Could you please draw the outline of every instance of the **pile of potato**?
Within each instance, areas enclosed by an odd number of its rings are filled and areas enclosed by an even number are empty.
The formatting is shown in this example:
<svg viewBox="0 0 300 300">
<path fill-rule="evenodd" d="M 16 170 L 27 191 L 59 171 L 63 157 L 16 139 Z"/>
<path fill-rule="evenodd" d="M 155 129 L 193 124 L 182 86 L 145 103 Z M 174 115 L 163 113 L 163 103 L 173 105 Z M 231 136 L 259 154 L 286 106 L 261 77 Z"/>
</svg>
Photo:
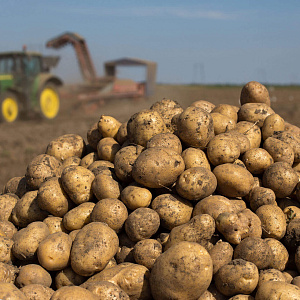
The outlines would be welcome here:
<svg viewBox="0 0 300 300">
<path fill-rule="evenodd" d="M 112 116 L 101 116 L 98 122 L 88 130 L 86 140 L 75 134 L 62 135 L 49 143 L 44 154 L 39 155 L 30 162 L 23 177 L 15 177 L 8 181 L 0 197 L 0 299 L 152 299 L 159 300 L 170 299 L 189 300 L 228 299 L 235 300 L 300 299 L 300 128 L 288 123 L 271 109 L 268 91 L 261 83 L 253 81 L 246 84 L 241 91 L 239 107 L 226 104 L 216 105 L 204 100 L 195 101 L 185 109 L 174 100 L 164 99 L 155 103 L 149 109 L 134 113 L 126 123 L 121 123 Z"/>
</svg>

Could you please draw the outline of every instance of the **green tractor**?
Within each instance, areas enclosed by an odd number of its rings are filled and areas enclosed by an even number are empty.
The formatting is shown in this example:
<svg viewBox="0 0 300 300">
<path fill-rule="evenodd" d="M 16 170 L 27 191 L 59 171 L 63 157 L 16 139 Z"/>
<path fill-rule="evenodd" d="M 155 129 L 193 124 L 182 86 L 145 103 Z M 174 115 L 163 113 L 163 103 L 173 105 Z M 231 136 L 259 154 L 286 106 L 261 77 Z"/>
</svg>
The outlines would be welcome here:
<svg viewBox="0 0 300 300">
<path fill-rule="evenodd" d="M 37 113 L 46 119 L 52 119 L 56 117 L 59 111 L 60 105 L 60 98 L 58 89 L 62 84 L 62 80 L 50 73 L 50 69 L 56 66 L 59 61 L 59 56 L 43 56 L 39 53 L 23 51 L 10 52 L 0 53 L 0 121 L 7 122 L 13 122 L 21 116 L 25 116 L 32 112 Z"/>
</svg>

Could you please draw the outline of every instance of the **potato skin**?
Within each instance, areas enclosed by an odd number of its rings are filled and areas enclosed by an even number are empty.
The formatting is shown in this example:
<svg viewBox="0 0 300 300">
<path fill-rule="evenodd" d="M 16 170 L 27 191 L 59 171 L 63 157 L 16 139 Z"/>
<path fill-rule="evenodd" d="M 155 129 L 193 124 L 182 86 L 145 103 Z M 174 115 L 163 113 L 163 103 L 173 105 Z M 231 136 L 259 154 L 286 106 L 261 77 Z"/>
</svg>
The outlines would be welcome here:
<svg viewBox="0 0 300 300">
<path fill-rule="evenodd" d="M 257 186 L 259 187 L 255 187 L 250 191 L 248 200 L 250 204 L 251 209 L 255 212 L 260 206 L 265 205 L 271 204 L 272 205 L 277 205 L 276 198 L 276 196 L 272 189 L 267 188 Z"/>
<path fill-rule="evenodd" d="M 265 238 L 264 241 L 268 244 L 271 249 L 272 255 L 271 254 L 271 259 L 269 264 L 269 268 L 273 268 L 282 271 L 286 269 L 286 266 L 289 258 L 289 254 L 285 246 L 281 242 L 276 239 L 272 238 Z"/>
<path fill-rule="evenodd" d="M 103 137 L 109 137 L 116 138 L 117 133 L 121 125 L 121 124 L 118 120 L 111 116 L 103 115 L 101 115 L 99 120 L 98 123 L 98 130 L 102 136 Z"/>
<path fill-rule="evenodd" d="M 129 296 L 121 289 L 118 285 L 108 281 L 100 281 L 96 282 L 92 282 L 88 283 L 85 285 L 85 289 L 86 289 L 94 294 L 100 298 L 97 299 L 109 299 L 126 300 L 130 300 Z"/>
<path fill-rule="evenodd" d="M 54 292 L 54 291 L 52 288 L 44 286 L 41 284 L 30 284 L 21 288 L 20 291 L 28 298 L 26 299 L 35 300 L 39 300 L 37 299 L 43 300 L 50 299 Z"/>
<path fill-rule="evenodd" d="M 283 131 L 285 128 L 285 123 L 283 118 L 279 115 L 275 113 L 266 117 L 266 118 L 261 129 L 262 133 L 262 137 L 264 141 L 265 140 L 269 137 L 270 137 L 277 131 Z"/>
<path fill-rule="evenodd" d="M 236 131 L 240 133 L 245 135 L 248 139 L 250 143 L 250 149 L 255 148 L 259 148 L 261 143 L 261 131 L 259 127 L 251 122 L 245 121 L 239 121 L 236 125 L 235 129 L 229 132 L 234 132 Z"/>
<path fill-rule="evenodd" d="M 233 256 L 233 248 L 228 242 L 224 242 L 220 240 L 209 250 L 209 253 L 211 257 L 213 264 L 213 274 L 214 274 L 224 265 L 228 263 L 232 260 Z"/>
<path fill-rule="evenodd" d="M 54 276 L 55 287 L 57 290 L 64 286 L 77 286 L 83 283 L 86 279 L 86 277 L 81 276 L 74 272 L 72 268 L 70 266 L 56 273 L 55 278 Z"/>
<path fill-rule="evenodd" d="M 0 297 L 1 299 L 20 300 L 26 300 L 28 299 L 13 283 L 1 282 L 0 283 Z"/>
<path fill-rule="evenodd" d="M 113 163 L 116 153 L 120 150 L 121 146 L 119 144 L 114 138 L 110 137 L 104 137 L 106 138 L 102 138 L 97 145 L 97 153 L 100 160 L 105 160 Z"/>
<path fill-rule="evenodd" d="M 5 264 L 7 263 L 0 262 L 0 282 L 5 282 L 14 284 L 15 282 L 16 277 L 19 271 L 19 270 L 17 267 L 10 264 Z"/>
<path fill-rule="evenodd" d="M 188 169 L 192 167 L 203 167 L 209 170 L 211 170 L 211 167 L 206 155 L 204 151 L 197 148 L 189 147 L 184 150 L 181 155 L 184 161 L 185 165 L 185 169 Z"/>
<path fill-rule="evenodd" d="M 271 103 L 268 90 L 267 89 L 264 85 L 256 81 L 250 81 L 244 85 L 241 91 L 240 97 L 240 101 L 241 105 L 245 104 L 246 103 L 264 103 L 268 105 L 269 106 L 271 106 Z"/>
<path fill-rule="evenodd" d="M 152 269 L 150 277 L 150 283 L 152 295 L 154 299 L 198 299 L 209 286 L 212 280 L 213 266 L 210 256 L 204 247 L 196 243 L 188 242 L 180 242 L 167 250 L 157 258 Z"/>
<path fill-rule="evenodd" d="M 235 106 L 227 104 L 220 104 L 216 106 L 215 106 L 211 113 L 219 113 L 223 115 L 228 117 L 234 121 L 234 123 L 236 123 L 238 118 L 237 114 L 238 110 Z"/>
<path fill-rule="evenodd" d="M 162 133 L 154 135 L 147 143 L 147 148 L 159 147 L 160 148 L 170 148 L 174 150 L 179 154 L 183 153 L 182 152 L 182 145 L 180 140 L 175 134 L 168 132 L 166 133 Z"/>
<path fill-rule="evenodd" d="M 92 183 L 92 191 L 95 196 L 99 201 L 106 198 L 116 198 L 116 199 L 120 198 L 122 187 L 118 181 L 116 180 L 111 176 L 104 174 L 99 173 L 101 174 L 96 175 Z"/>
<path fill-rule="evenodd" d="M 204 100 L 197 100 L 193 102 L 189 105 L 192 106 L 198 107 L 209 113 L 211 113 L 211 111 L 215 108 L 215 104 L 212 103 L 208 101 Z"/>
<path fill-rule="evenodd" d="M 99 298 L 98 297 L 88 290 L 78 286 L 65 286 L 59 289 L 54 292 L 51 298 L 51 300 L 71 299 L 79 299 L 92 300 L 96 300 Z"/>
<path fill-rule="evenodd" d="M 0 196 L 0 221 L 11 221 L 12 217 L 11 216 L 13 209 L 15 206 L 19 199 L 19 197 L 14 194 L 10 193 L 5 194 L 1 195 Z"/>
<path fill-rule="evenodd" d="M 217 135 L 226 132 L 226 131 L 234 129 L 235 127 L 236 122 L 234 120 L 227 116 L 217 112 L 211 113 L 211 115 L 213 119 L 214 129 L 214 134 Z"/>
<path fill-rule="evenodd" d="M 74 271 L 78 274 L 84 276 L 91 276 L 96 272 L 101 271 L 105 267 L 108 262 L 116 253 L 118 249 L 119 244 L 119 240 L 117 234 L 109 226 L 104 223 L 100 222 L 94 222 L 86 225 L 78 232 L 72 246 L 71 253 L 71 266 Z"/>
</svg>

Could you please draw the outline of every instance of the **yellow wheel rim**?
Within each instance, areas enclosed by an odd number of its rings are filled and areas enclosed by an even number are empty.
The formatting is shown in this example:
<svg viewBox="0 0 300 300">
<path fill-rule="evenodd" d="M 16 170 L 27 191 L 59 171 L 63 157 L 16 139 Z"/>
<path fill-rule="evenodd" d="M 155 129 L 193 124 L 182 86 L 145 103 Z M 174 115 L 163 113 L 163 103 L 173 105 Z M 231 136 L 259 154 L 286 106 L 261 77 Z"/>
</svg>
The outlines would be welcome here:
<svg viewBox="0 0 300 300">
<path fill-rule="evenodd" d="M 16 100 L 12 98 L 8 97 L 3 100 L 1 109 L 2 111 L 2 115 L 7 122 L 11 122 L 15 121 L 18 115 L 18 104 Z"/>
<path fill-rule="evenodd" d="M 59 97 L 56 91 L 50 88 L 45 88 L 42 92 L 40 98 L 40 104 L 41 110 L 43 114 L 46 118 L 50 119 L 55 118 L 58 113 L 60 104 Z"/>
</svg>

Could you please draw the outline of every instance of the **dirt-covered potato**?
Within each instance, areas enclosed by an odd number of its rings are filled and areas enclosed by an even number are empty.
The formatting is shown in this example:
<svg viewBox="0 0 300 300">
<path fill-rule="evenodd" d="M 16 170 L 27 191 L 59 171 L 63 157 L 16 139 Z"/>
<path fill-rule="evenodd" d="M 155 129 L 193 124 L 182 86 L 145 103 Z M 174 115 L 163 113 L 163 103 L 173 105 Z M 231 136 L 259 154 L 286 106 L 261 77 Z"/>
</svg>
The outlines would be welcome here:
<svg viewBox="0 0 300 300">
<path fill-rule="evenodd" d="M 286 162 L 291 166 L 293 165 L 294 161 L 294 152 L 291 146 L 285 142 L 282 141 L 273 137 L 270 137 L 265 140 L 263 144 L 263 148 L 271 155 L 275 163 L 281 161 Z"/>
<path fill-rule="evenodd" d="M 26 227 L 21 229 L 13 235 L 13 239 L 14 243 L 12 248 L 13 254 L 17 259 L 21 260 L 25 260 L 27 261 L 32 259 L 35 257 L 37 249 L 42 240 L 46 238 L 50 233 L 48 226 L 42 222 L 32 222 Z"/>
<path fill-rule="evenodd" d="M 219 215 L 220 214 L 224 212 L 232 213 L 236 213 L 241 211 L 246 208 L 246 203 L 242 200 L 231 200 L 223 196 L 219 195 L 213 195 L 203 199 L 196 204 L 193 210 L 193 216 L 200 214 L 208 214 L 214 218 L 215 221 Z"/>
<path fill-rule="evenodd" d="M 225 136 L 230 139 L 233 139 L 239 144 L 240 148 L 240 154 L 242 154 L 249 150 L 250 150 L 250 141 L 247 136 L 247 135 L 242 133 L 235 130 L 230 130 L 230 131 L 223 133 L 224 138 Z"/>
<path fill-rule="evenodd" d="M 120 145 L 124 144 L 127 139 L 127 122 L 123 122 L 125 123 L 122 123 L 118 130 L 117 134 L 115 138 Z"/>
<path fill-rule="evenodd" d="M 161 226 L 169 230 L 177 226 L 187 223 L 191 218 L 192 213 L 193 209 L 191 202 L 175 194 L 165 193 L 167 194 L 162 194 L 154 198 L 151 204 L 151 208 L 157 212 L 160 218 Z"/>
<path fill-rule="evenodd" d="M 20 199 L 27 191 L 26 179 L 25 176 L 17 176 L 19 177 L 14 177 L 9 180 L 8 180 L 3 189 L 3 194 L 10 193 L 17 195 Z"/>
<path fill-rule="evenodd" d="M 46 287 L 50 287 L 52 283 L 52 279 L 51 276 L 47 270 L 46 270 L 41 266 L 37 264 L 29 264 L 22 266 L 19 271 L 18 275 L 16 279 L 16 287 L 17 285 L 20 289 L 21 288 L 27 285 L 34 284 L 40 284 Z"/>
<path fill-rule="evenodd" d="M 240 166 L 228 163 L 219 165 L 214 168 L 213 173 L 217 179 L 217 191 L 222 195 L 226 197 L 242 197 L 247 195 L 251 190 L 254 184 L 254 180 L 252 174 L 246 169 Z"/>
<path fill-rule="evenodd" d="M 12 265 L 12 261 L 15 259 L 12 252 L 13 240 L 9 238 L 4 236 L 0 236 L 0 262 L 5 263 L 11 263 Z"/>
<path fill-rule="evenodd" d="M 50 234 L 57 232 L 63 232 L 67 233 L 69 232 L 65 227 L 63 223 L 63 218 L 59 217 L 55 217 L 50 215 L 51 216 L 49 216 L 43 220 L 43 224 L 44 223 L 48 226 Z"/>
<path fill-rule="evenodd" d="M 276 205 L 262 205 L 255 211 L 256 215 L 260 218 L 261 222 L 262 230 L 262 237 L 267 238 L 274 238 L 280 240 L 282 239 L 285 234 L 286 230 L 286 218 L 284 212 Z"/>
<path fill-rule="evenodd" d="M 44 286 L 45 285 L 39 284 L 30 284 L 21 288 L 20 291 L 28 298 L 26 299 L 35 300 L 46 300 L 50 299 L 54 292 L 54 291 L 52 288 Z"/>
<path fill-rule="evenodd" d="M 121 146 L 120 145 L 114 138 L 110 137 L 105 137 L 100 140 L 97 146 L 97 153 L 100 160 L 105 160 L 113 163 L 116 153 L 120 150 Z"/>
<path fill-rule="evenodd" d="M 212 113 L 219 113 L 225 116 L 226 116 L 232 120 L 233 120 L 234 123 L 236 123 L 238 118 L 237 113 L 237 108 L 234 106 L 227 104 L 220 104 L 215 107 L 214 108 L 211 112 Z"/>
<path fill-rule="evenodd" d="M 271 103 L 268 90 L 267 89 L 264 85 L 256 81 L 251 81 L 246 84 L 243 87 L 241 91 L 240 97 L 240 101 L 241 105 L 245 104 L 246 103 L 264 103 L 268 105 L 269 106 L 271 106 Z"/>
<path fill-rule="evenodd" d="M 258 283 L 259 277 L 259 273 L 258 269 L 254 263 L 241 259 L 235 259 L 230 262 L 222 266 L 214 276 L 214 281 L 217 288 L 223 295 L 228 296 L 232 296 L 240 293 L 245 294 L 251 294 L 255 289 Z"/>
<path fill-rule="evenodd" d="M 180 140 L 175 134 L 168 132 L 167 133 L 163 133 L 157 134 L 151 138 L 150 139 L 147 143 L 147 148 L 159 147 L 160 148 L 170 148 L 174 150 L 179 154 L 183 153 L 182 152 L 182 145 Z"/>
<path fill-rule="evenodd" d="M 122 123 L 118 121 L 118 120 L 111 116 L 103 115 L 101 115 L 99 120 L 98 123 L 98 130 L 102 136 L 103 137 L 109 137 L 116 138 L 117 133 Z"/>
<path fill-rule="evenodd" d="M 167 132 L 166 125 L 163 118 L 160 113 L 155 110 L 150 110 L 147 109 L 140 111 L 131 116 L 127 123 L 127 136 L 130 142 L 146 147 L 148 140 L 155 135 L 160 133 Z"/>
<path fill-rule="evenodd" d="M 267 168 L 263 174 L 262 181 L 264 187 L 272 189 L 278 198 L 282 198 L 290 196 L 293 192 L 299 180 L 297 173 L 292 168 L 288 163 L 284 162 L 276 162 Z"/>
<path fill-rule="evenodd" d="M 260 206 L 265 205 L 277 205 L 276 198 L 275 194 L 272 189 L 267 188 L 263 187 L 255 187 L 250 191 L 249 195 L 248 200 L 250 204 L 250 208 L 255 212 Z"/>
<path fill-rule="evenodd" d="M 96 281 L 94 282 L 90 282 L 85 285 L 85 289 L 86 289 L 94 294 L 98 297 L 100 297 L 96 299 L 118 300 L 128 300 L 130 299 L 128 295 L 117 285 L 111 282 L 107 281 Z"/>
<path fill-rule="evenodd" d="M 64 190 L 73 202 L 78 205 L 85 202 L 90 201 L 93 197 L 92 187 L 92 183 L 95 177 L 93 172 L 81 166 L 69 166 L 62 171 L 61 178 L 61 183 Z"/>
<path fill-rule="evenodd" d="M 254 300 L 254 297 L 250 296 L 252 295 L 239 294 L 237 295 L 236 295 L 228 299 L 229 300 Z"/>
<path fill-rule="evenodd" d="M 189 200 L 195 201 L 200 200 L 212 194 L 215 190 L 217 186 L 217 180 L 215 175 L 209 170 L 203 167 L 194 167 L 188 169 L 181 173 L 176 183 L 176 190 L 179 195 Z"/>
<path fill-rule="evenodd" d="M 62 186 L 61 179 L 57 177 L 54 177 L 47 180 L 40 185 L 37 196 L 37 203 L 40 209 L 48 212 L 54 216 L 59 217 L 63 217 L 66 212 L 71 208 L 70 200 L 67 194 L 64 190 Z"/>
<path fill-rule="evenodd" d="M 214 134 L 217 135 L 233 129 L 235 128 L 235 126 L 236 122 L 234 120 L 227 116 L 217 112 L 213 113 L 211 113 L 211 117 L 213 118 L 214 130 Z"/>
<path fill-rule="evenodd" d="M 83 156 L 85 149 L 85 143 L 82 137 L 76 134 L 65 134 L 51 141 L 48 145 L 46 149 L 45 154 L 47 154 L 53 156 L 62 162 L 63 161 L 69 157 L 76 156 L 80 158 Z"/>
<path fill-rule="evenodd" d="M 237 159 L 239 158 L 240 154 L 240 147 L 238 141 L 232 138 L 227 138 L 229 137 L 225 134 L 219 134 L 210 140 L 207 146 L 207 156 L 210 162 L 215 166 L 226 163 L 232 163 Z"/>
<path fill-rule="evenodd" d="M 259 286 L 255 295 L 255 299 L 258 300 L 272 299 L 276 300 L 283 299 L 295 300 L 300 299 L 300 288 L 295 285 L 284 282 L 278 281 L 266 281 Z"/>
<path fill-rule="evenodd" d="M 267 150 L 260 148 L 252 148 L 244 153 L 242 160 L 249 172 L 253 174 L 254 175 L 262 174 L 270 165 L 274 163 L 274 161 L 272 157 Z"/>
<path fill-rule="evenodd" d="M 286 248 L 290 251 L 296 251 L 297 248 L 300 244 L 300 218 L 293 218 L 288 224 L 286 228 L 286 233 L 282 241 Z"/>
<path fill-rule="evenodd" d="M 72 166 L 70 165 L 77 166 L 81 164 L 81 159 L 79 157 L 73 156 L 71 157 L 69 157 L 65 159 L 62 163 L 62 169 L 66 168 L 68 166 Z"/>
<path fill-rule="evenodd" d="M 125 230 L 128 236 L 131 240 L 136 242 L 141 240 L 151 238 L 157 231 L 160 225 L 160 219 L 159 215 L 155 210 L 148 208 L 138 208 L 129 214 L 128 218 L 125 222 Z"/>
<path fill-rule="evenodd" d="M 18 200 L 12 211 L 11 215 L 11 219 L 14 224 L 15 225 L 21 227 L 25 227 L 29 224 L 35 221 L 41 221 L 48 216 L 48 212 L 45 211 L 41 209 L 38 205 L 37 201 L 37 197 L 38 191 L 36 190 L 34 191 L 30 191 L 25 194 L 20 200 Z"/>
<path fill-rule="evenodd" d="M 53 156 L 46 154 L 40 154 L 31 160 L 27 167 L 25 175 L 27 185 L 31 190 L 35 190 L 39 188 L 42 182 L 49 178 L 54 177 L 60 177 L 62 170 L 62 165 L 60 161 Z"/>
<path fill-rule="evenodd" d="M 213 120 L 210 114 L 198 107 L 194 107 L 190 106 L 183 111 L 179 116 L 177 120 L 177 125 L 178 135 L 182 142 L 188 146 L 197 148 L 204 149 L 210 140 L 213 138 L 214 134 Z"/>
<path fill-rule="evenodd" d="M 275 113 L 274 112 L 270 106 L 264 103 L 244 103 L 240 108 L 238 112 L 238 121 L 246 121 L 254 123 L 259 127 L 262 127 L 265 119 L 270 115 Z"/>
<path fill-rule="evenodd" d="M 126 183 L 129 183 L 133 181 L 132 174 L 132 168 L 135 161 L 142 151 L 145 148 L 139 145 L 129 145 L 131 146 L 124 147 L 119 150 L 116 154 L 114 160 L 114 167 L 115 173 L 119 180 Z"/>
<path fill-rule="evenodd" d="M 117 178 L 114 171 L 114 164 L 111 162 L 103 160 L 98 160 L 94 162 L 88 167 L 88 170 L 92 171 L 95 176 L 99 175 L 100 174 L 105 174 L 110 176 L 114 178 Z"/>
<path fill-rule="evenodd" d="M 198 299 L 207 289 L 212 281 L 213 269 L 212 259 L 206 249 L 197 243 L 183 241 L 177 244 L 167 250 L 157 258 L 151 271 L 150 280 L 151 291 L 154 299 Z"/>
<path fill-rule="evenodd" d="M 94 149 L 92 150 L 97 150 L 97 145 L 100 140 L 102 137 L 98 129 L 98 122 L 97 120 L 87 131 L 87 138 L 88 144 Z"/>
<path fill-rule="evenodd" d="M 215 104 L 211 103 L 211 102 L 204 100 L 197 100 L 193 102 L 189 105 L 192 106 L 198 107 L 204 110 L 209 113 L 215 108 Z"/>
<path fill-rule="evenodd" d="M 277 131 L 284 131 L 285 129 L 285 122 L 283 118 L 279 115 L 275 113 L 273 113 L 265 118 L 263 125 L 261 129 L 262 133 L 262 137 L 264 141 L 265 140 L 269 137 L 270 137 Z"/>
<path fill-rule="evenodd" d="M 266 243 L 264 239 L 256 237 L 248 237 L 244 239 L 235 247 L 234 254 L 234 259 L 242 259 L 251 262 L 255 264 L 259 270 L 268 268 L 269 266 L 272 253 L 270 246 Z"/>
<path fill-rule="evenodd" d="M 283 213 L 285 214 L 286 222 L 289 223 L 292 219 L 296 218 L 300 218 L 300 208 L 296 206 L 288 206 L 284 208 Z"/>
<path fill-rule="evenodd" d="M 155 261 L 162 253 L 162 246 L 157 240 L 153 239 L 145 239 L 136 243 L 133 249 L 133 255 L 136 262 L 137 263 L 144 266 L 150 270 L 151 270 L 153 266 Z"/>
<path fill-rule="evenodd" d="M 56 273 L 55 277 L 54 278 L 55 288 L 58 289 L 59 289 L 64 286 L 77 286 L 83 283 L 86 279 L 86 277 L 79 275 L 73 271 L 74 270 L 70 267 L 68 267 Z"/>
<path fill-rule="evenodd" d="M 17 229 L 13 223 L 9 221 L 3 220 L 5 221 L 0 221 L 0 236 L 3 236 L 11 239 L 13 236 L 17 231 Z"/>
<path fill-rule="evenodd" d="M 260 270 L 259 277 L 258 287 L 262 284 L 267 281 L 277 281 L 286 282 L 286 278 L 282 272 L 276 269 L 274 269 L 270 268 L 272 269 Z"/>
<path fill-rule="evenodd" d="M 91 202 L 86 202 L 77 206 L 66 213 L 63 218 L 63 224 L 66 229 L 70 231 L 71 231 L 83 228 L 82 227 L 90 222 L 90 216 L 95 206 L 95 203 Z"/>
<path fill-rule="evenodd" d="M 91 300 L 95 300 L 99 299 L 96 295 L 86 289 L 79 286 L 64 286 L 54 292 L 51 298 L 51 300 L 56 300 L 67 299 L 65 300 L 72 299 L 80 299 Z"/>
<path fill-rule="evenodd" d="M 0 263 L 0 282 L 15 283 L 15 280 L 17 275 L 19 271 L 19 269 L 15 266 L 14 265 L 1 262 Z"/>
<path fill-rule="evenodd" d="M 19 199 L 19 197 L 14 194 L 10 193 L 5 193 L 7 194 L 0 195 L 0 221 L 11 221 L 12 219 L 12 211 Z"/>
<path fill-rule="evenodd" d="M 1 282 L 0 283 L 0 299 L 19 300 L 25 300 L 29 299 L 25 296 L 25 294 L 20 291 L 13 283 Z"/>
<path fill-rule="evenodd" d="M 208 242 L 211 238 L 215 231 L 215 221 L 210 215 L 206 214 L 195 215 L 189 222 L 175 227 L 170 232 L 168 240 L 164 246 L 164 250 L 168 249 L 174 245 L 179 243 L 183 241 L 193 242 L 197 243 L 201 245 L 207 249 L 208 247 Z"/>
<path fill-rule="evenodd" d="M 209 170 L 211 170 L 211 167 L 206 155 L 204 151 L 200 149 L 191 147 L 189 147 L 184 150 L 181 155 L 184 161 L 185 167 L 185 169 L 188 169 L 194 167 L 203 167 Z"/>
<path fill-rule="evenodd" d="M 265 241 L 270 247 L 272 252 L 271 259 L 271 260 L 269 264 L 269 268 L 277 269 L 280 271 L 286 270 L 286 266 L 289 258 L 289 254 L 286 248 L 281 242 L 276 239 L 272 238 L 266 238 Z"/>
<path fill-rule="evenodd" d="M 90 166 L 91 164 L 99 159 L 97 152 L 90 152 L 81 159 L 78 165 L 88 168 L 89 164 Z"/>
<path fill-rule="evenodd" d="M 160 148 L 156 147 L 144 150 L 138 157 L 135 162 L 132 169 L 132 175 L 134 180 L 139 183 L 147 187 L 152 188 L 159 188 L 172 185 L 176 181 L 178 176 L 184 171 L 185 167 L 184 162 L 181 156 L 175 151 L 171 149 L 167 148 Z"/>
<path fill-rule="evenodd" d="M 228 242 L 224 242 L 220 239 L 209 251 L 213 264 L 213 274 L 214 274 L 224 265 L 228 263 L 232 260 L 233 256 L 233 248 Z"/>
<path fill-rule="evenodd" d="M 134 182 L 134 183 L 131 184 L 126 186 L 122 191 L 120 197 L 121 201 L 125 204 L 128 209 L 133 210 L 134 210 L 140 207 L 147 207 L 150 205 L 152 198 L 152 194 L 149 189 L 146 188 Z"/>
<path fill-rule="evenodd" d="M 99 200 L 107 198 L 116 198 L 116 199 L 120 198 L 121 193 L 122 191 L 122 187 L 118 181 L 114 180 L 114 178 L 108 175 L 103 174 L 99 174 L 95 176 L 95 178 L 92 183 L 92 191 L 96 198 Z"/>
<path fill-rule="evenodd" d="M 126 207 L 123 203 L 123 202 L 117 199 L 111 198 L 107 198 L 101 200 L 97 202 L 92 211 L 90 215 L 90 221 L 93 222 L 102 222 L 107 224 L 107 225 L 118 233 L 122 228 L 124 223 L 126 220 L 128 216 L 128 212 Z"/>
<path fill-rule="evenodd" d="M 261 222 L 257 215 L 247 208 L 237 213 L 231 213 L 225 212 L 220 214 L 216 219 L 216 227 L 220 233 L 222 233 L 227 241 L 232 244 L 239 244 L 244 238 L 249 237 L 261 237 L 262 233 Z"/>
<path fill-rule="evenodd" d="M 70 258 L 71 258 L 71 266 L 74 271 L 78 274 L 84 276 L 90 276 L 97 272 L 101 271 L 106 265 L 109 261 L 116 253 L 118 249 L 119 244 L 119 240 L 117 235 L 114 230 L 104 223 L 100 222 L 93 222 L 84 226 L 77 234 L 72 246 Z"/>
</svg>

